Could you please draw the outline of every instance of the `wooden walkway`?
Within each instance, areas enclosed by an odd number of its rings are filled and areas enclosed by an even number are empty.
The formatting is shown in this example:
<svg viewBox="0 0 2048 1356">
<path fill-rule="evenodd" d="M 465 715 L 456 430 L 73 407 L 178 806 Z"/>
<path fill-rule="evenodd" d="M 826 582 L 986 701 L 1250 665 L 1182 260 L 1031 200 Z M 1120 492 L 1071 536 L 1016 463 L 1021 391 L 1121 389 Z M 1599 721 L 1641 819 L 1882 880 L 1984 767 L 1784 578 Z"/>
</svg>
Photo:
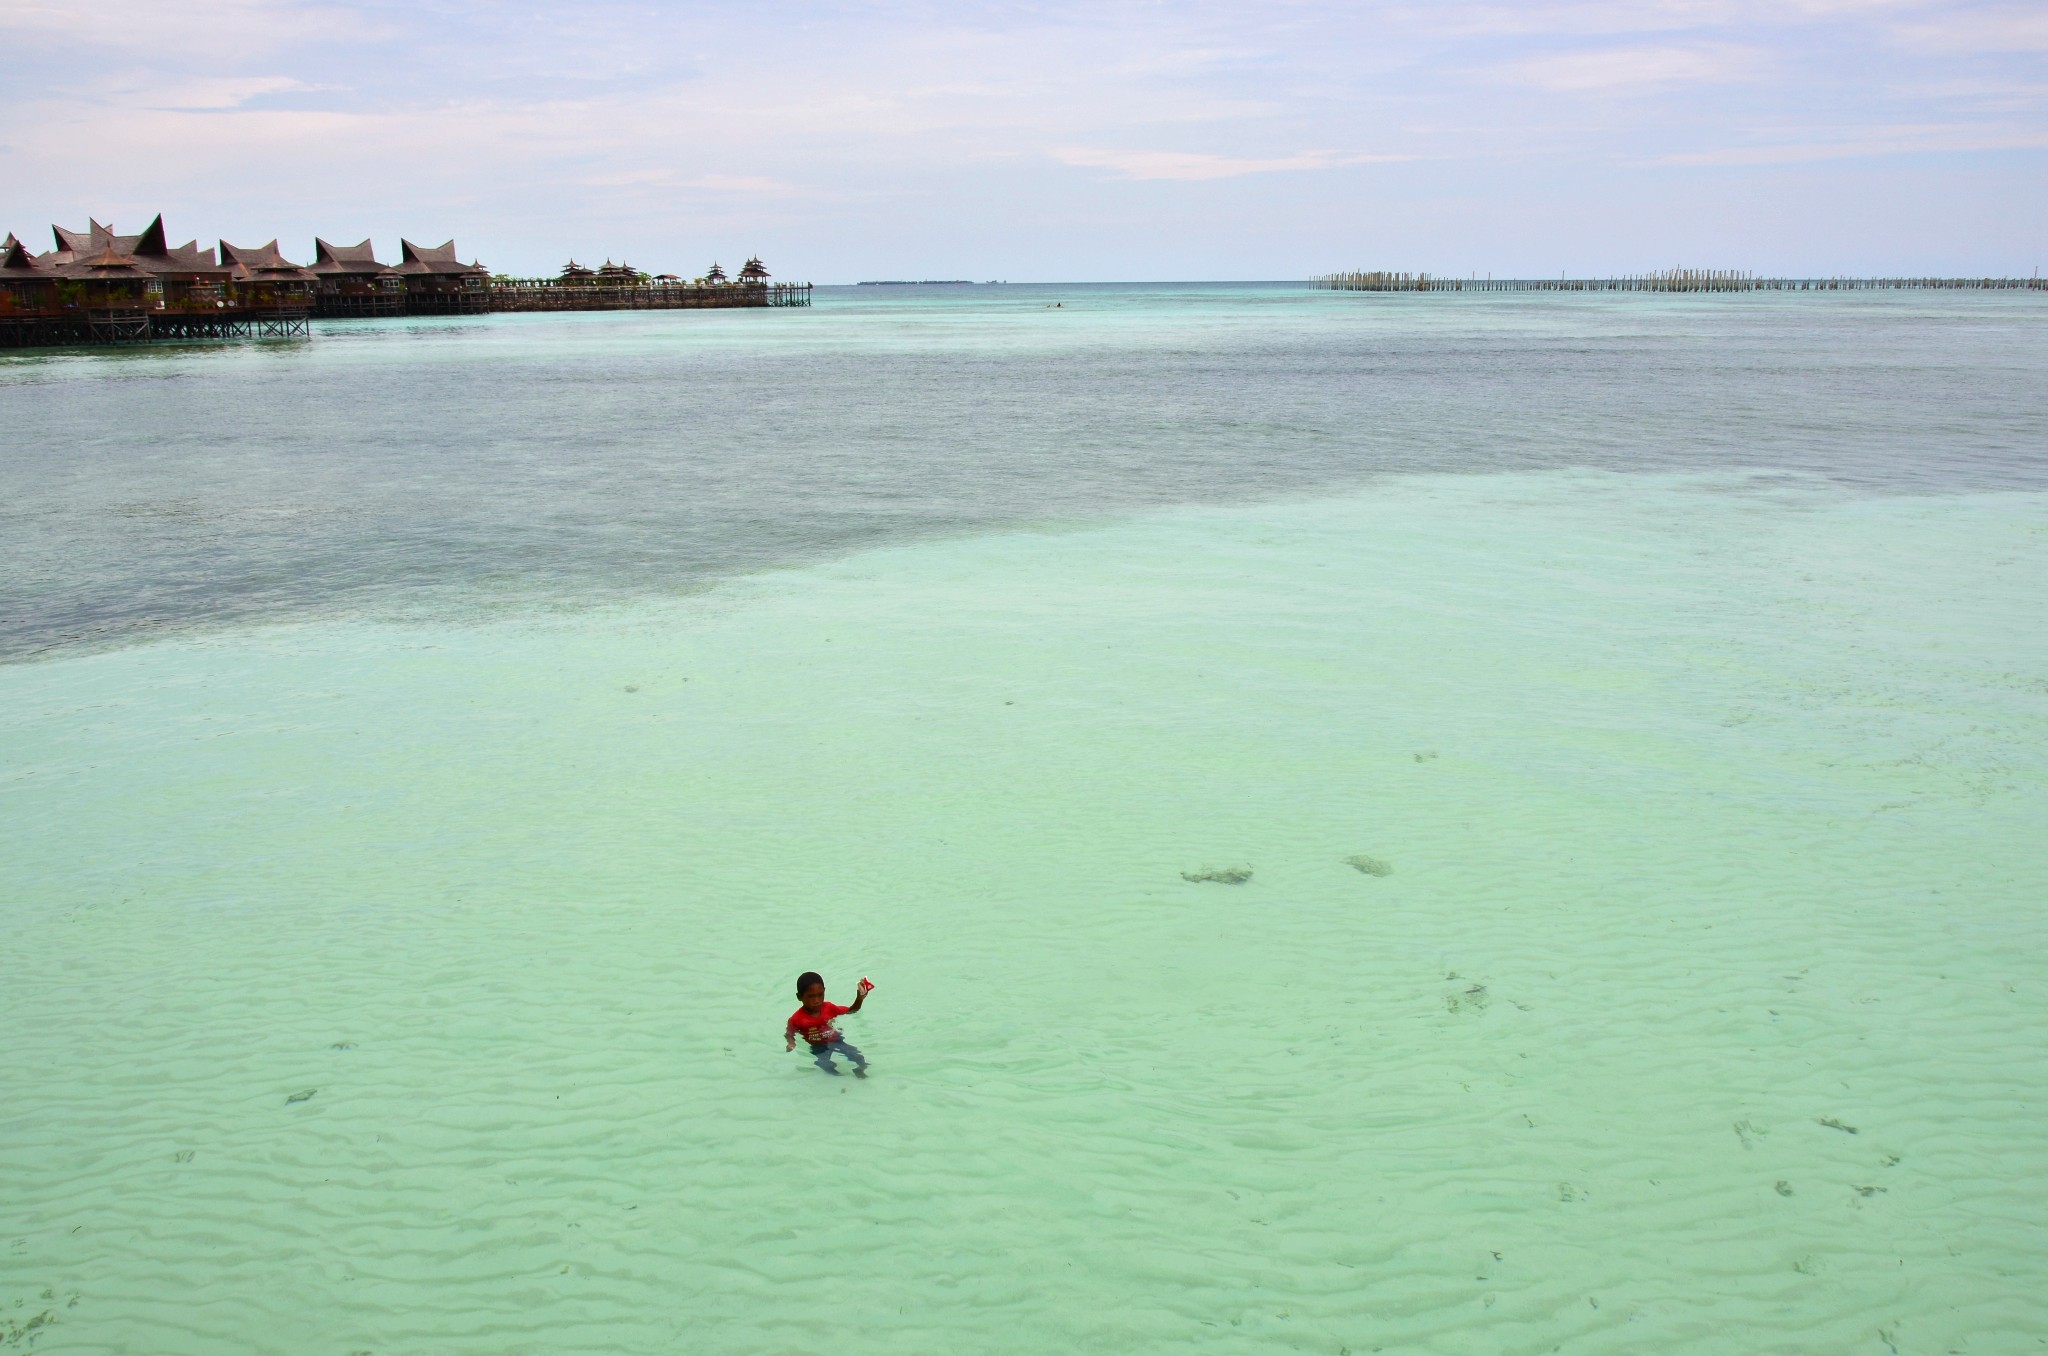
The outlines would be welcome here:
<svg viewBox="0 0 2048 1356">
<path fill-rule="evenodd" d="M 1388 272 L 1341 272 L 1310 279 L 1311 289 L 1362 292 L 1602 292 L 1713 293 L 1929 290 L 2006 291 L 2048 291 L 2048 278 L 2003 278 L 1886 277 L 1876 278 L 1770 278 L 1730 271 L 1676 270 L 1666 273 L 1596 279 L 1474 279 Z"/>
<path fill-rule="evenodd" d="M 711 308 L 800 307 L 811 305 L 811 284 L 730 284 L 709 286 L 653 284 L 634 286 L 568 285 L 538 280 L 494 284 L 489 295 L 489 310 L 505 312 L 651 310 Z"/>
<path fill-rule="evenodd" d="M 147 309 L 96 310 L 57 315 L 0 315 L 0 349 L 121 345 L 160 342 L 249 339 L 303 339 L 311 336 L 310 316 L 305 309 L 157 311 Z M 789 307 L 811 306 L 811 284 L 734 284 L 718 285 L 562 286 L 536 282 L 495 284 L 486 292 L 467 292 L 444 305 L 435 305 L 424 313 L 546 312 Z M 322 318 L 376 318 L 401 314 L 395 305 L 361 305 L 336 314 L 323 308 Z"/>
<path fill-rule="evenodd" d="M 143 310 L 94 310 L 56 317 L 0 317 L 0 348 L 107 346 L 159 342 L 249 339 L 301 339 L 310 337 L 310 320 L 306 310 L 273 308 L 258 311 L 158 312 Z"/>
</svg>

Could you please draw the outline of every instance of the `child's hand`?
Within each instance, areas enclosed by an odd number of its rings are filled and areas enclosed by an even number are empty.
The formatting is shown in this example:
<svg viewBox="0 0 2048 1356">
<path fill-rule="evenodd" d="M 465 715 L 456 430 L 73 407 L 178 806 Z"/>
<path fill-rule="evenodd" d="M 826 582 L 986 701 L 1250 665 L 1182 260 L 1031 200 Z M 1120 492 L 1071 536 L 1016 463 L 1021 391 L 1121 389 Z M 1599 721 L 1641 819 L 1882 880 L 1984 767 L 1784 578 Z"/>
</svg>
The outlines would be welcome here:
<svg viewBox="0 0 2048 1356">
<path fill-rule="evenodd" d="M 793 1051 L 794 1047 L 794 1038 L 786 1035 L 786 1052 Z"/>
<path fill-rule="evenodd" d="M 864 976 L 859 982 L 857 988 L 857 994 L 863 996 L 872 991 L 875 986 L 869 979 Z"/>
</svg>

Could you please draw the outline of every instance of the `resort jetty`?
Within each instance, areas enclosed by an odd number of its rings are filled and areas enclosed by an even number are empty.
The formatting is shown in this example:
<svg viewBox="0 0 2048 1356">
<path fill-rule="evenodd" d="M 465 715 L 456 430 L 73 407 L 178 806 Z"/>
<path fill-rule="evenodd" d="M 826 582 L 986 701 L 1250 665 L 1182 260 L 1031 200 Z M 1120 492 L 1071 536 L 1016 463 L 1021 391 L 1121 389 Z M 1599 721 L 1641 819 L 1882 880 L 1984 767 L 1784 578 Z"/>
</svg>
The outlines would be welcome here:
<svg viewBox="0 0 2048 1356">
<path fill-rule="evenodd" d="M 284 259 L 276 240 L 255 248 L 218 241 L 216 251 L 204 251 L 194 241 L 171 247 L 160 215 L 140 235 L 121 235 L 93 220 L 83 232 L 52 227 L 55 248 L 38 256 L 11 233 L 0 244 L 0 347 L 96 345 L 172 340 L 308 337 L 311 319 L 468 315 L 504 311 L 611 310 L 809 306 L 811 285 L 775 283 L 759 258 L 749 258 L 732 279 L 715 262 L 703 277 L 686 281 L 674 274 L 648 275 L 622 263 L 591 270 L 572 261 L 553 279 L 521 279 L 494 275 L 480 263 L 460 261 L 453 241 L 426 247 L 401 239 L 398 263 L 379 262 L 370 240 L 343 246 L 316 238 L 311 266 Z"/>
<path fill-rule="evenodd" d="M 1886 290 L 2048 290 L 2048 281 L 2037 276 L 1966 278 L 1940 277 L 1811 278 L 1763 277 L 1742 271 L 1683 269 L 1597 279 L 1512 279 L 1443 277 L 1422 273 L 1359 271 L 1333 273 L 1310 279 L 1311 289 L 1356 292 L 1521 292 L 1528 291 L 1685 293 L 1855 291 Z"/>
<path fill-rule="evenodd" d="M 811 305 L 811 284 L 775 283 L 759 257 L 750 257 L 730 280 L 716 261 L 702 277 L 687 281 L 674 274 L 647 275 L 628 264 L 608 261 L 594 270 L 570 260 L 556 277 L 535 279 L 492 277 L 490 285 L 490 309 L 496 311 L 627 310 Z"/>
</svg>

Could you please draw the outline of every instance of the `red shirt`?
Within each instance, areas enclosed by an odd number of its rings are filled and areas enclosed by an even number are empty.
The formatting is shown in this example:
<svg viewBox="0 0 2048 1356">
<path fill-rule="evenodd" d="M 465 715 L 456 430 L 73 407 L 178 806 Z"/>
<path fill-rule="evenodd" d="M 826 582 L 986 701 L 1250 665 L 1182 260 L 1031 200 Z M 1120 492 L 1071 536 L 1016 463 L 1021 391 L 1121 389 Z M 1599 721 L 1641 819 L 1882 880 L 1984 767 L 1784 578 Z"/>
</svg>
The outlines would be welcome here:
<svg viewBox="0 0 2048 1356">
<path fill-rule="evenodd" d="M 801 1034 L 806 1041 L 815 1044 L 841 1039 L 839 1031 L 831 1025 L 832 1019 L 849 1012 L 849 1008 L 824 1001 L 816 1013 L 810 1013 L 801 1008 L 790 1018 L 787 1027 L 787 1034 Z"/>
</svg>

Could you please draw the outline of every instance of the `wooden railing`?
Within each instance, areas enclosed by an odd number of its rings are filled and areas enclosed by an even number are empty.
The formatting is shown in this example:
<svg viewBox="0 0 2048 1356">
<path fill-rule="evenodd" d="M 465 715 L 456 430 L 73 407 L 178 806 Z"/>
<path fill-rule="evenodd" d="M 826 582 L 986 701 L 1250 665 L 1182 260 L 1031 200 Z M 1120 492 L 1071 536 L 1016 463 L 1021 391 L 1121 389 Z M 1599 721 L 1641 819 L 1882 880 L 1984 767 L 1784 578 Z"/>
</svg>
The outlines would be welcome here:
<svg viewBox="0 0 2048 1356">
<path fill-rule="evenodd" d="M 812 287 L 808 283 L 735 283 L 709 284 L 650 282 L 630 285 L 573 283 L 536 279 L 503 279 L 492 282 L 490 310 L 499 311 L 578 311 L 809 306 Z"/>
</svg>

